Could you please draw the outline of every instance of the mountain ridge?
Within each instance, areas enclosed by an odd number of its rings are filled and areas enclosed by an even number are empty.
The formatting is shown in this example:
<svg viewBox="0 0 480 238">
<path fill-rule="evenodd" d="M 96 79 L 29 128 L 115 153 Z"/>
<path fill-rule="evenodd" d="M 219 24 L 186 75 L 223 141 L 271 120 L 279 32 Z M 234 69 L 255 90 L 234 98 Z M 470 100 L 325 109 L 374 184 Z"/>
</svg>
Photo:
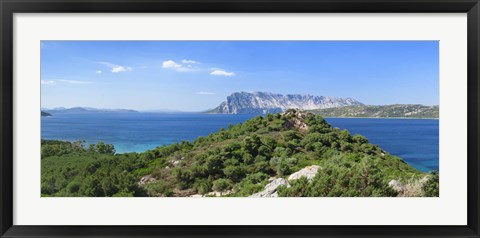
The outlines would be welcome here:
<svg viewBox="0 0 480 238">
<path fill-rule="evenodd" d="M 343 98 L 324 96 L 316 96 L 308 94 L 282 94 L 266 92 L 235 92 L 228 96 L 227 99 L 218 106 L 216 108 L 206 111 L 206 113 L 231 114 L 261 114 L 276 113 L 284 111 L 288 109 L 299 109 L 306 110 L 330 108 L 355 105 L 364 105 L 363 103 L 351 98 Z"/>
</svg>

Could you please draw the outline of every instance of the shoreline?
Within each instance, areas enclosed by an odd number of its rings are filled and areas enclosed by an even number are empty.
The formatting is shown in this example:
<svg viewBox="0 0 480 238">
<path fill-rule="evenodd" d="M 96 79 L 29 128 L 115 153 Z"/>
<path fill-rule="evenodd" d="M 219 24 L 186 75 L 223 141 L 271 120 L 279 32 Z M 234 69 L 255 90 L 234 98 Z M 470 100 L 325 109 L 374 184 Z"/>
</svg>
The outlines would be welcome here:
<svg viewBox="0 0 480 238">
<path fill-rule="evenodd" d="M 411 119 L 430 120 L 439 120 L 439 118 L 426 118 L 406 117 L 329 117 L 323 116 L 319 114 L 315 114 L 315 115 L 319 115 L 323 117 L 324 118 L 333 118 L 352 119 Z M 265 116 L 269 114 L 243 114 L 223 113 L 196 113 L 199 114 L 218 115 L 246 115 L 261 116 Z"/>
<path fill-rule="evenodd" d="M 421 118 L 403 117 L 327 117 L 321 116 L 324 118 L 333 118 L 350 119 L 407 119 L 424 120 L 439 120 L 439 118 Z"/>
<path fill-rule="evenodd" d="M 152 150 L 158 147 L 164 146 L 168 146 L 180 142 L 166 143 L 167 144 L 159 143 L 152 143 L 152 148 L 144 147 L 143 146 L 130 148 L 126 148 L 121 144 L 104 141 L 105 143 L 114 144 L 118 154 L 135 153 L 143 153 L 147 151 Z M 337 127 L 332 124 L 334 120 L 331 122 L 328 120 L 337 118 L 342 119 L 408 119 L 413 120 L 417 119 L 426 120 L 440 120 L 437 118 L 410 118 L 388 117 L 334 117 L 324 117 L 327 121 L 332 127 Z M 217 115 L 232 115 L 232 117 L 250 117 L 261 116 L 265 117 L 266 114 L 234 114 L 218 113 L 214 113 Z M 56 140 L 74 142 L 80 140 L 70 140 L 63 138 L 59 139 L 49 138 L 40 138 L 43 140 Z M 424 170 L 420 168 L 416 168 L 415 163 L 411 164 L 405 161 L 403 157 L 397 156 L 407 163 L 418 170 L 422 171 Z M 99 142 L 99 141 L 92 140 L 84 145 L 91 144 L 95 144 Z M 187 141 L 192 142 L 199 137 L 205 137 L 209 135 L 202 136 L 198 136 L 192 140 L 188 139 Z M 150 112 L 147 114 L 166 114 L 159 112 Z M 167 113 L 170 114 L 185 115 L 185 113 Z M 381 120 L 377 121 L 372 120 L 372 123 L 382 123 Z M 193 114 L 200 115 L 206 113 L 190 113 Z M 407 120 L 403 123 L 409 123 Z M 346 128 L 342 128 L 349 131 L 351 131 Z M 437 122 L 430 122 L 435 124 Z M 242 121 L 238 123 L 243 123 Z M 361 120 L 358 121 L 361 123 Z M 355 120 L 351 120 L 352 122 Z"/>
<path fill-rule="evenodd" d="M 118 113 L 123 114 L 123 113 L 156 114 L 164 114 L 173 115 L 177 114 L 188 115 L 188 114 L 193 115 L 240 115 L 261 116 L 265 116 L 269 114 L 274 114 L 276 113 L 260 114 L 251 113 L 253 114 L 245 113 L 216 113 L 201 111 L 197 112 L 179 111 L 137 111 L 133 112 L 115 111 L 88 111 L 90 112 L 72 113 L 58 113 L 62 115 L 65 114 L 65 115 L 80 114 L 114 114 Z M 413 117 L 364 117 L 334 116 L 323 116 L 323 115 L 311 112 L 311 113 L 322 116 L 324 118 L 332 118 L 355 119 L 363 119 L 361 118 L 370 119 L 410 119 L 431 120 L 438 120 L 440 119 L 435 117 L 431 118 Z M 41 117 L 50 117 L 55 116 L 51 114 L 49 115 L 44 115 Z"/>
</svg>

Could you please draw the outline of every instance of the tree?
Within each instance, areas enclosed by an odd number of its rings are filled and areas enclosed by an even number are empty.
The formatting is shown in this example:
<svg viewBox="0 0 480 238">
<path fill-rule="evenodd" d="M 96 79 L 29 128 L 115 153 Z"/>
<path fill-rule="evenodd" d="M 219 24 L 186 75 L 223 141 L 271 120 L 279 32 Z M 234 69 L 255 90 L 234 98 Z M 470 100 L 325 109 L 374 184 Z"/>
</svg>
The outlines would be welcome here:
<svg viewBox="0 0 480 238">
<path fill-rule="evenodd" d="M 205 194 L 209 192 L 212 186 L 212 185 L 208 179 L 199 179 L 194 182 L 193 187 L 199 194 Z"/>
<path fill-rule="evenodd" d="M 284 138 L 284 139 L 286 142 L 298 139 L 300 138 L 295 131 L 291 130 L 287 131 L 283 134 Z"/>
<path fill-rule="evenodd" d="M 429 176 L 428 180 L 424 183 L 423 188 L 426 197 L 438 197 L 439 195 L 439 172 L 437 171 L 432 171 Z"/>
<path fill-rule="evenodd" d="M 96 152 L 103 154 L 115 154 L 115 149 L 113 145 L 111 144 L 106 144 L 102 141 L 100 141 L 96 146 Z"/>
<path fill-rule="evenodd" d="M 262 144 L 262 143 L 259 136 L 255 134 L 251 135 L 253 136 L 249 136 L 244 139 L 243 144 L 245 150 L 249 152 L 252 156 L 256 156 L 259 148 Z"/>
<path fill-rule="evenodd" d="M 231 188 L 232 186 L 232 182 L 231 180 L 222 178 L 222 179 L 215 180 L 213 183 L 213 187 L 212 185 L 213 190 L 218 191 L 224 191 Z"/>
<path fill-rule="evenodd" d="M 277 175 L 282 176 L 284 176 L 289 174 L 294 171 L 292 171 L 292 167 L 296 165 L 297 163 L 297 159 L 295 158 L 289 158 L 277 157 L 273 157 L 270 161 L 270 165 L 273 170 L 276 171 Z"/>
<path fill-rule="evenodd" d="M 351 142 L 351 138 L 352 139 L 349 131 L 347 130 L 342 130 L 339 134 L 339 139 L 345 142 Z"/>
<path fill-rule="evenodd" d="M 361 144 L 368 143 L 368 139 L 365 137 L 361 135 L 357 134 L 353 136 L 352 139 L 355 142 L 359 144 Z"/>
<path fill-rule="evenodd" d="M 235 182 L 239 182 L 240 180 L 246 176 L 246 170 L 241 166 L 227 166 L 223 171 L 225 175 L 233 181 Z"/>
</svg>

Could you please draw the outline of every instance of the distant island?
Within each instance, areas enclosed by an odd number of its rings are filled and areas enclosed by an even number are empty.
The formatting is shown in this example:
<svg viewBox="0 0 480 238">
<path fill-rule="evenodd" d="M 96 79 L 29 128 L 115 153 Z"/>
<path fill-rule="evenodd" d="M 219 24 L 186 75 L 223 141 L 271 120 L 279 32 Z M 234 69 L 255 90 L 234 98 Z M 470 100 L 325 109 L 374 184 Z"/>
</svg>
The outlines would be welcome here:
<svg viewBox="0 0 480 238">
<path fill-rule="evenodd" d="M 357 105 L 363 105 L 363 103 L 351 98 L 340 98 L 324 96 L 318 96 L 298 94 L 289 94 L 285 95 L 266 92 L 236 92 L 227 97 L 226 101 L 222 102 L 219 106 L 205 113 L 236 114 L 263 114 L 283 112 L 288 109 L 302 109 L 306 110 L 330 108 Z"/>
<path fill-rule="evenodd" d="M 129 112 L 133 113 L 138 112 L 138 111 L 127 109 L 102 109 L 86 107 L 77 107 L 67 108 L 61 107 L 59 108 L 47 109 L 43 109 L 42 113 L 45 112 L 45 113 L 54 114 L 70 113 L 74 114 L 85 113 L 97 113 L 116 112 Z"/>
<path fill-rule="evenodd" d="M 362 105 L 333 108 L 310 110 L 310 112 L 326 117 L 360 118 L 439 118 L 439 106 L 428 106 L 416 104 L 395 104 L 393 105 Z"/>
<path fill-rule="evenodd" d="M 51 114 L 47 112 L 41 111 L 41 116 L 53 116 Z"/>
<path fill-rule="evenodd" d="M 372 105 L 366 105 L 355 99 L 349 98 L 343 98 L 297 94 L 291 94 L 285 95 L 266 92 L 236 92 L 227 97 L 226 101 L 222 102 L 218 107 L 207 111 L 204 113 L 223 114 L 265 114 L 282 112 L 289 109 L 296 109 L 307 110 L 311 112 L 325 117 L 378 118 L 439 118 L 439 106 L 428 106 L 417 104 Z"/>
</svg>

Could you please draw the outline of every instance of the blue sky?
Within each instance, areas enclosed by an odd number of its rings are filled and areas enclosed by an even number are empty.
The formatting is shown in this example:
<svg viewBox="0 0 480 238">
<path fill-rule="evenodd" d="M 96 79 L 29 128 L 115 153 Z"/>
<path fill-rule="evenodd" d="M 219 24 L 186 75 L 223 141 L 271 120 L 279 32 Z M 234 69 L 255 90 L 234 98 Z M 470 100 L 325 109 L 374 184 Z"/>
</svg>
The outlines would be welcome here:
<svg viewBox="0 0 480 238">
<path fill-rule="evenodd" d="M 82 106 L 101 108 L 120 108 L 142 110 L 172 109 L 186 111 L 200 111 L 213 108 L 226 99 L 231 93 L 241 91 L 261 91 L 285 94 L 309 94 L 321 96 L 350 97 L 367 104 L 378 105 L 401 103 L 412 104 L 439 105 L 439 50 L 437 41 L 41 41 L 41 72 L 42 108 Z"/>
</svg>

